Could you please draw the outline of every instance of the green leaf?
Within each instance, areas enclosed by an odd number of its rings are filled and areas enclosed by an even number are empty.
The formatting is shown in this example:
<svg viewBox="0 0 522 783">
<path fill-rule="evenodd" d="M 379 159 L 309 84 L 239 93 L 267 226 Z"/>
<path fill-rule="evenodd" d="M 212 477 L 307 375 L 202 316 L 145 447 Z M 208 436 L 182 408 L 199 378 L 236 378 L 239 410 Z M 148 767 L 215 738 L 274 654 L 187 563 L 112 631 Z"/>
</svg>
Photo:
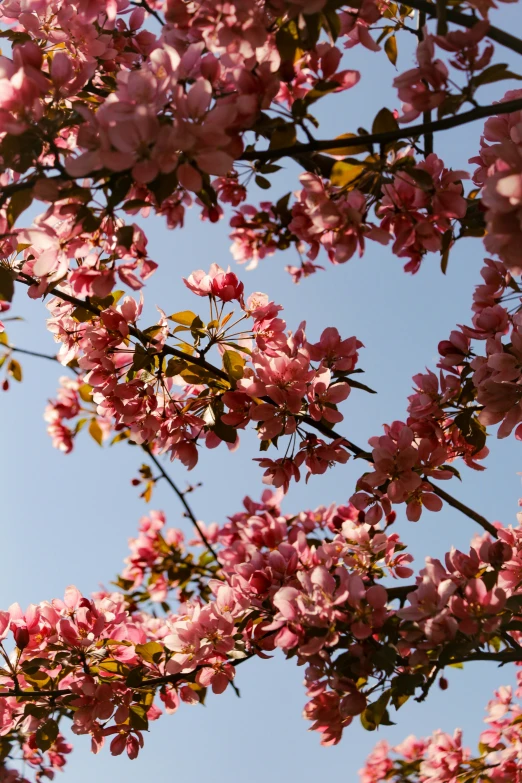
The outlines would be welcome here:
<svg viewBox="0 0 522 783">
<path fill-rule="evenodd" d="M 225 424 L 219 417 L 212 426 L 211 428 L 214 433 L 222 440 L 227 443 L 232 444 L 236 443 L 237 437 L 237 430 L 232 426 Z"/>
<path fill-rule="evenodd" d="M 159 642 L 149 642 L 145 644 L 139 644 L 135 646 L 136 653 L 142 657 L 147 663 L 159 663 L 164 653 L 164 648 Z"/>
<path fill-rule="evenodd" d="M 25 188 L 15 192 L 12 196 L 9 202 L 6 213 L 9 227 L 12 227 L 15 223 L 17 219 L 31 204 L 33 199 L 31 188 Z"/>
<path fill-rule="evenodd" d="M 369 705 L 368 706 L 361 715 L 361 723 L 366 730 L 373 731 L 385 720 L 389 720 L 386 708 L 391 696 L 391 691 L 387 690 L 381 695 L 377 701 Z"/>
<path fill-rule="evenodd" d="M 114 180 L 110 187 L 111 193 L 107 200 L 108 205 L 111 210 L 125 198 L 133 182 L 132 177 L 128 174 L 123 174 L 121 175 L 116 175 Z M 133 227 L 124 227 L 128 229 Z"/>
<path fill-rule="evenodd" d="M 271 188 L 271 182 L 266 178 L 260 175 L 256 175 L 255 180 L 256 185 L 260 188 L 265 190 Z"/>
<path fill-rule="evenodd" d="M 166 174 L 161 174 L 154 180 L 150 183 L 148 183 L 148 187 L 153 193 L 159 206 L 174 192 L 178 184 L 177 176 L 175 171 Z"/>
<path fill-rule="evenodd" d="M 184 326 L 190 327 L 198 316 L 191 311 L 187 310 L 185 311 L 181 311 L 168 316 L 169 319 Z"/>
<path fill-rule="evenodd" d="M 124 294 L 124 290 L 115 290 L 105 297 L 90 297 L 91 303 L 95 305 L 101 309 L 107 309 L 114 305 L 118 303 L 118 302 Z"/>
<path fill-rule="evenodd" d="M 92 402 L 92 388 L 89 384 L 85 383 L 78 388 L 78 393 L 81 399 L 85 402 Z"/>
<path fill-rule="evenodd" d="M 356 181 L 365 170 L 365 166 L 361 164 L 354 165 L 343 161 L 338 161 L 333 165 L 330 177 L 331 182 L 334 186 L 343 187 Z"/>
<path fill-rule="evenodd" d="M 150 203 L 142 199 L 132 199 L 127 201 L 122 205 L 122 209 L 128 212 L 145 207 L 151 207 Z"/>
<path fill-rule="evenodd" d="M 341 28 L 341 22 L 340 18 L 338 14 L 334 8 L 329 8 L 327 4 L 323 11 L 323 15 L 326 23 L 325 25 L 328 29 L 332 43 L 335 43 L 339 35 Z"/>
<path fill-rule="evenodd" d="M 141 731 L 148 731 L 148 722 L 147 713 L 144 707 L 140 705 L 136 704 L 131 704 L 129 710 L 129 722 L 132 728 Z"/>
<path fill-rule="evenodd" d="M 301 56 L 303 52 L 299 47 L 299 32 L 295 20 L 291 20 L 280 27 L 275 36 L 276 47 L 280 55 L 283 62 L 288 61 L 293 62 Z"/>
<path fill-rule="evenodd" d="M 91 436 L 98 444 L 98 445 L 102 446 L 103 440 L 103 433 L 101 428 L 97 420 L 94 418 L 90 420 L 88 431 Z"/>
<path fill-rule="evenodd" d="M 238 380 L 242 378 L 245 364 L 245 361 L 242 356 L 234 351 L 226 350 L 223 355 L 223 366 L 228 375 L 231 380 Z"/>
<path fill-rule="evenodd" d="M 22 370 L 21 366 L 18 361 L 12 358 L 9 362 L 7 369 L 8 374 L 15 380 L 18 382 L 22 382 Z"/>
<path fill-rule="evenodd" d="M 186 382 L 196 385 L 206 384 L 214 380 L 214 376 L 210 372 L 203 368 L 191 363 L 183 370 L 178 373 Z"/>
<path fill-rule="evenodd" d="M 454 418 L 454 423 L 460 431 L 465 440 L 474 447 L 474 453 L 478 452 L 485 446 L 486 440 L 486 431 L 484 427 L 473 414 L 473 412 L 465 410 Z"/>
<path fill-rule="evenodd" d="M 453 237 L 453 233 L 451 229 L 447 229 L 442 237 L 441 248 L 441 270 L 443 274 L 446 274 L 449 258 L 449 252 L 452 245 Z"/>
<path fill-rule="evenodd" d="M 125 683 L 127 687 L 132 688 L 137 688 L 143 685 L 144 680 L 146 671 L 144 667 L 134 666 L 130 671 L 126 678 Z"/>
<path fill-rule="evenodd" d="M 452 465 L 448 464 L 444 464 L 441 466 L 441 470 L 448 471 L 452 473 L 455 476 L 461 481 L 462 481 L 462 479 L 459 471 Z"/>
<path fill-rule="evenodd" d="M 502 80 L 509 79 L 521 80 L 522 76 L 519 75 L 510 71 L 507 64 L 497 63 L 487 68 L 471 80 L 474 87 L 492 83 Z"/>
<path fill-rule="evenodd" d="M 352 387 L 360 389 L 372 394 L 376 394 L 377 392 L 366 385 L 351 378 L 346 378 L 346 382 Z"/>
<path fill-rule="evenodd" d="M 295 125 L 291 124 L 286 124 L 281 127 L 276 128 L 271 134 L 270 139 L 270 149 L 277 149 L 277 148 L 293 146 L 296 142 L 296 132 Z"/>
<path fill-rule="evenodd" d="M 117 243 L 122 246 L 129 250 L 133 244 L 134 232 L 134 226 L 130 225 L 131 226 L 123 226 L 118 229 L 116 233 Z"/>
<path fill-rule="evenodd" d="M 385 52 L 390 62 L 395 66 L 397 61 L 397 56 L 398 52 L 397 49 L 397 44 L 395 35 L 391 35 L 386 41 L 384 47 Z"/>
<path fill-rule="evenodd" d="M 408 168 L 407 171 L 408 174 L 421 189 L 426 190 L 433 190 L 433 180 L 431 175 L 426 171 L 422 169 L 414 168 Z"/>
<path fill-rule="evenodd" d="M 332 155 L 341 155 L 346 154 L 347 150 L 354 155 L 371 151 L 371 145 L 360 144 L 349 147 L 333 147 L 323 151 L 326 153 Z M 336 137 L 336 140 L 350 139 L 358 137 L 358 135 L 353 133 L 345 133 Z"/>
<path fill-rule="evenodd" d="M 504 630 L 513 631 L 522 631 L 522 621 L 520 620 L 511 620 L 506 626 L 502 626 Z"/>
<path fill-rule="evenodd" d="M 58 737 L 59 729 L 58 724 L 54 719 L 49 719 L 41 726 L 37 730 L 35 734 L 35 743 L 38 749 L 45 751 L 50 748 Z"/>
<path fill-rule="evenodd" d="M 222 344 L 232 347 L 238 351 L 243 352 L 249 355 L 251 355 L 252 351 L 248 348 L 244 346 L 238 345 L 239 344 L 232 342 L 226 341 Z"/>
<path fill-rule="evenodd" d="M 180 374 L 184 370 L 187 368 L 187 364 L 184 360 L 173 357 L 168 361 L 165 373 L 166 377 L 173 377 Z"/>
<path fill-rule="evenodd" d="M 103 671 L 114 674 L 119 674 L 124 675 L 128 673 L 128 667 L 123 664 L 119 661 L 114 659 L 108 659 L 98 664 L 98 668 Z"/>
<path fill-rule="evenodd" d="M 439 667 L 453 663 L 453 658 L 463 658 L 473 649 L 475 642 L 457 641 L 453 641 L 445 645 L 439 656 Z"/>
<path fill-rule="evenodd" d="M 514 613 L 520 613 L 522 610 L 522 595 L 516 595 L 514 596 L 510 596 L 506 601 L 505 607 Z"/>
<path fill-rule="evenodd" d="M 13 272 L 0 264 L 0 300 L 10 302 L 12 301 L 14 293 L 14 282 L 15 276 Z"/>
<path fill-rule="evenodd" d="M 379 134 L 384 133 L 398 129 L 398 124 L 392 112 L 385 107 L 379 111 L 374 120 L 372 126 L 372 134 Z"/>
</svg>

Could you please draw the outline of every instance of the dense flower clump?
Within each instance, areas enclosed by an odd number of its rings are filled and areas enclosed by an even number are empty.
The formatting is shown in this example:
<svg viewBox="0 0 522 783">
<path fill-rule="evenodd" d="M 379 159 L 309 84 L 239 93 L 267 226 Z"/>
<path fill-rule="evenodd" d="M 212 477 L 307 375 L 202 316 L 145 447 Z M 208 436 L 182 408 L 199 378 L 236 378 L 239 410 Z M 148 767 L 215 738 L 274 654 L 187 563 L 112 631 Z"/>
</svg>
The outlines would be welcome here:
<svg viewBox="0 0 522 783">
<path fill-rule="evenodd" d="M 514 527 L 491 522 L 441 489 L 465 467 L 484 470 L 489 434 L 522 440 L 522 262 L 522 90 L 501 90 L 490 107 L 479 103 L 481 87 L 520 77 L 494 58 L 494 41 L 520 54 L 521 42 L 490 24 L 491 0 L 413 5 L 371 0 L 345 5 L 325 0 L 149 0 L 5 0 L 0 7 L 6 51 L 0 58 L 0 365 L 5 371 L 2 389 L 23 378 L 16 351 L 43 356 L 12 344 L 6 331 L 15 290 L 46 301 L 52 333 L 63 375 L 44 415 L 54 447 L 69 454 L 83 429 L 99 444 L 125 442 L 139 446 L 148 459 L 133 482 L 148 503 L 159 479 L 167 479 L 197 531 L 190 542 L 156 510 L 143 517 L 115 586 L 86 597 L 71 585 L 62 598 L 0 612 L 0 782 L 52 779 L 72 749 L 60 729 L 68 718 L 74 735 L 89 735 L 94 754 L 107 745 L 113 755 L 139 756 L 150 722 L 233 687 L 240 662 L 280 654 L 304 667 L 305 717 L 324 745 L 335 745 L 356 718 L 370 731 L 385 725 L 409 698 L 424 699 L 448 666 L 481 660 L 520 664 L 522 645 L 522 516 Z M 445 273 L 455 244 L 467 236 L 483 237 L 486 254 L 470 313 L 438 346 L 437 366 L 415 374 L 406 410 L 361 448 L 349 438 L 357 394 L 374 391 L 360 381 L 362 341 L 327 324 L 312 335 L 304 319 L 288 328 L 281 305 L 211 257 L 184 279 L 194 311 L 160 301 L 153 323 L 146 323 L 144 288 L 160 266 L 151 256 L 145 225 L 152 216 L 170 229 L 182 228 L 189 207 L 211 224 L 229 218 L 234 259 L 250 268 L 281 250 L 297 254 L 287 269 L 296 283 L 323 269 L 323 257 L 340 266 L 378 242 L 415 274 L 435 252 Z M 517 782 L 522 764 L 520 677 L 516 691 L 500 687 L 490 704 L 477 756 L 463 746 L 460 732 L 408 740 L 394 748 L 380 742 L 361 773 L 363 783 Z M 193 470 L 202 448 L 240 448 L 240 435 L 251 427 L 258 435 L 264 492 L 259 503 L 246 496 L 243 511 L 208 526 L 196 519 L 185 497 L 163 468 L 162 454 Z M 315 104 L 326 96 L 338 101 L 356 92 L 365 74 L 353 67 L 358 46 L 384 55 L 395 66 L 401 32 L 414 41 L 412 66 L 392 79 L 400 109 L 383 107 L 369 123 L 346 110 L 347 131 L 335 139 L 316 139 Z M 442 509 L 445 502 L 483 527 L 467 553 L 451 548 L 442 561 L 429 556 L 418 573 L 394 524 L 402 503 L 409 521 Z M 363 466 L 345 504 L 284 514 L 280 504 L 292 484 L 346 464 L 351 455 Z M 438 131 L 487 117 L 472 170 L 450 168 L 433 148 Z M 294 192 L 267 197 L 287 157 L 300 169 Z M 257 208 L 253 186 L 266 192 Z"/>
<path fill-rule="evenodd" d="M 3 640 L 10 639 L 17 649 L 10 655 L 0 646 L 6 665 L 1 676 L 2 743 L 20 742 L 21 756 L 45 775 L 63 765 L 70 749 L 58 732 L 57 715 L 70 715 L 74 734 L 90 734 L 94 753 L 108 741 L 113 756 L 125 752 L 133 759 L 139 752 L 149 722 L 178 709 L 181 703 L 203 702 L 208 687 L 218 696 L 233 682 L 238 662 L 253 656 L 265 657 L 276 647 L 305 666 L 306 703 L 304 714 L 326 745 L 335 744 L 356 716 L 369 725 L 389 722 L 388 709 L 399 709 L 410 696 L 428 691 L 435 674 L 459 659 L 459 643 L 465 660 L 503 640 L 508 659 L 519 640 L 520 574 L 522 566 L 522 527 L 495 526 L 497 541 L 487 534 L 474 538 L 468 555 L 452 548 L 443 562 L 429 558 L 413 584 L 402 585 L 412 575 L 411 560 L 397 534 L 362 521 L 353 505 L 324 507 L 290 516 L 280 511 L 281 492 L 265 491 L 260 502 L 245 498 L 244 509 L 222 525 L 203 526 L 205 538 L 217 550 L 217 557 L 187 549 L 182 531 L 166 527 L 165 515 L 153 511 L 141 520 L 138 537 L 130 540 L 130 553 L 115 592 L 99 591 L 90 600 L 69 586 L 63 598 L 22 609 L 16 604 L 0 614 Z M 503 699 L 506 706 L 486 734 L 483 764 L 490 764 L 490 748 L 499 749 L 492 732 L 510 731 L 518 744 L 520 724 L 506 721 L 510 702 Z M 434 748 L 451 741 L 436 734 L 433 740 L 418 747 L 421 778 Z M 497 765 L 513 765 L 514 748 L 495 756 Z M 373 756 L 362 779 L 370 781 L 376 761 Z M 17 697 L 35 691 L 30 705 Z M 164 615 L 149 610 L 160 603 Z M 374 756 L 382 764 L 382 745 Z M 389 576 L 400 586 L 388 586 Z M 200 537 L 189 543 L 202 546 Z"/>
</svg>

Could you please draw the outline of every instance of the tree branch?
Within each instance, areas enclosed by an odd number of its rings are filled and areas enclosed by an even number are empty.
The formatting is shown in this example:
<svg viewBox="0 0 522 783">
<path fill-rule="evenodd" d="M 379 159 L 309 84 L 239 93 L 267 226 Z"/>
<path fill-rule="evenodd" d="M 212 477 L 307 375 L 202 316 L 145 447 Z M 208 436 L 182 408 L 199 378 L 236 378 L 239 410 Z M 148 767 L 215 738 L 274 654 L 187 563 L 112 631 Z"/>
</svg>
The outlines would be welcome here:
<svg viewBox="0 0 522 783">
<path fill-rule="evenodd" d="M 149 445 L 142 445 L 143 449 L 157 468 L 178 497 L 185 509 L 188 517 L 196 529 L 206 547 L 213 557 L 219 563 L 217 554 L 210 543 L 207 538 L 185 498 L 184 493 L 181 492 L 167 473 L 155 455 L 151 451 Z"/>
<path fill-rule="evenodd" d="M 37 352 L 16 347 L 16 346 L 9 345 L 5 346 L 9 351 L 44 359 L 56 362 L 58 362 L 57 356 L 50 355 Z"/>
<path fill-rule="evenodd" d="M 284 157 L 294 157 L 303 153 L 309 153 L 332 150 L 342 150 L 363 145 L 383 144 L 405 138 L 430 134 L 470 123 L 490 116 L 504 114 L 522 110 L 522 99 L 503 101 L 491 105 L 476 107 L 469 111 L 450 117 L 446 117 L 440 120 L 415 125 L 381 133 L 367 134 L 345 138 L 322 140 L 285 147 L 258 151 L 249 151 L 240 156 L 237 160 L 257 161 L 264 162 L 278 159 Z"/>
<path fill-rule="evenodd" d="M 373 459 L 371 454 L 350 441 L 334 430 L 308 416 L 304 416 L 300 419 L 305 423 L 330 439 L 339 439 L 355 456 L 373 464 Z M 494 537 L 499 537 L 496 528 L 481 515 L 426 480 L 436 494 L 453 507 L 476 522 Z M 204 367 L 207 371 L 216 377 L 229 381 L 228 376 L 224 371 L 207 362 L 202 358 L 194 356 L 166 345 L 162 349 L 163 353 L 170 354 L 194 364 Z M 54 287 L 49 292 L 62 299 L 100 316 L 100 309 L 90 303 L 71 296 Z M 136 337 L 145 345 L 149 344 L 154 345 L 156 340 L 148 336 L 136 328 L 129 325 L 129 332 Z M 26 275 L 22 275 L 18 281 L 30 286 L 37 281 Z M 267 397 L 263 399 L 268 403 L 275 404 L 271 398 Z M 158 463 L 158 469 L 163 470 Z"/>
<path fill-rule="evenodd" d="M 428 482 L 433 489 L 434 494 L 435 494 L 449 505 L 465 514 L 479 524 L 483 529 L 487 531 L 496 538 L 498 537 L 498 532 L 496 528 L 481 515 L 462 503 L 442 489 L 440 487 Z"/>
<path fill-rule="evenodd" d="M 161 351 L 165 354 L 170 355 L 180 358 L 205 369 L 216 377 L 228 381 L 228 376 L 224 371 L 217 368 L 210 364 L 202 357 L 193 356 L 171 346 L 164 346 Z M 86 310 L 98 316 L 101 314 L 102 310 L 98 307 L 87 300 L 82 300 L 66 293 L 57 288 L 51 288 L 47 293 L 52 294 L 64 301 Z M 149 345 L 153 346 L 157 343 L 156 339 L 145 334 L 135 327 L 129 325 L 129 332 L 135 337 L 144 345 Z M 28 286 L 38 283 L 35 279 L 23 273 L 19 273 L 18 281 Z"/>
<path fill-rule="evenodd" d="M 486 34 L 489 38 L 519 54 L 522 54 L 522 40 L 496 27 L 490 25 Z M 481 20 L 479 18 L 446 8 L 445 15 L 446 20 L 470 29 Z M 437 5 L 425 0 L 408 0 L 406 5 L 422 12 L 431 17 L 437 17 Z"/>
<path fill-rule="evenodd" d="M 40 690 L 29 691 L 17 690 L 0 691 L 0 698 L 6 698 L 11 697 L 22 698 L 28 700 L 69 695 L 74 694 L 71 689 L 53 690 L 52 691 Z"/>
</svg>

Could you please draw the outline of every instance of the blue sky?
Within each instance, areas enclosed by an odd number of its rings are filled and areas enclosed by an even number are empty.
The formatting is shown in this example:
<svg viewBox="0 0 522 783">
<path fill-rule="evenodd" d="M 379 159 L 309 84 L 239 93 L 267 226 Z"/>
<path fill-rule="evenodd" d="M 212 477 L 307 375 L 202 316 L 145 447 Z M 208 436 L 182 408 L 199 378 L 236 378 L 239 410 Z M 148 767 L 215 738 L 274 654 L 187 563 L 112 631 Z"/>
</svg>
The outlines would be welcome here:
<svg viewBox="0 0 522 783">
<path fill-rule="evenodd" d="M 319 775 L 352 781 L 377 738 L 397 742 L 410 733 L 420 734 L 463 726 L 469 745 L 476 743 L 484 707 L 495 686 L 511 681 L 511 672 L 475 663 L 463 671 L 451 670 L 449 691 L 434 690 L 426 704 L 408 704 L 396 715 L 397 725 L 370 734 L 354 723 L 338 748 L 323 749 L 300 716 L 305 699 L 299 668 L 277 656 L 274 660 L 248 662 L 237 671 L 241 700 L 231 692 L 209 699 L 206 707 L 186 707 L 154 724 L 138 761 L 112 758 L 106 747 L 97 758 L 89 753 L 89 738 L 78 737 L 65 774 L 76 783 L 111 780 L 118 775 L 132 783 L 142 780 L 144 774 L 211 779 L 219 783 L 238 777 L 249 783 L 316 780 Z M 86 435 L 78 439 L 75 451 L 67 457 L 52 449 L 42 416 L 47 398 L 54 396 L 60 369 L 51 363 L 23 358 L 24 382 L 0 397 L 4 444 L 0 454 L 3 514 L 0 607 L 19 601 L 22 606 L 61 595 L 67 584 L 75 583 L 85 594 L 110 581 L 127 553 L 126 541 L 147 509 L 129 483 L 143 460 L 141 450 L 124 445 L 101 449 Z M 335 325 L 345 337 L 355 334 L 365 344 L 359 363 L 366 371 L 365 382 L 380 393 L 374 396 L 355 390 L 344 407 L 345 419 L 340 428 L 351 440 L 364 446 L 371 435 L 380 434 L 382 424 L 404 416 L 413 374 L 436 364 L 437 344 L 456 324 L 469 321 L 471 296 L 484 255 L 479 241 L 466 239 L 453 249 L 446 277 L 441 274 L 437 256 L 429 256 L 415 277 L 404 275 L 401 262 L 376 243 L 369 243 L 364 257 L 334 268 L 323 258 L 327 270 L 295 287 L 283 266 L 296 261 L 291 251 L 264 260 L 255 271 L 234 270 L 244 279 L 246 292 L 263 290 L 282 305 L 290 329 L 306 318 L 309 338 L 318 338 L 324 326 Z M 147 312 L 152 314 L 154 303 L 171 313 L 201 304 L 181 283 L 181 277 L 215 262 L 226 267 L 230 262 L 227 219 L 216 225 L 201 222 L 194 210 L 188 214 L 185 229 L 168 232 L 157 219 L 145 221 L 151 255 L 161 266 L 146 288 Z M 189 475 L 177 462 L 169 469 L 181 486 L 187 480 L 204 484 L 191 498 L 196 515 L 207 522 L 218 521 L 239 510 L 245 493 L 257 498 L 263 488 L 254 435 L 246 435 L 239 450 L 232 455 L 225 449 L 201 454 L 199 465 Z M 380 107 L 399 105 L 389 86 L 395 72 L 384 56 L 356 49 L 346 53 L 346 67 L 360 68 L 364 76 L 359 85 L 339 100 L 326 99 L 320 136 L 326 138 L 369 124 Z M 514 440 L 498 441 L 491 436 L 487 471 L 479 474 L 463 468 L 463 483 L 451 481 L 451 492 L 492 520 L 514 521 L 520 489 L 518 446 Z M 399 513 L 397 528 L 421 567 L 425 555 L 440 556 L 453 544 L 464 549 L 477 529 L 470 520 L 447 508 L 438 514 L 425 513 L 419 523 L 411 524 Z M 283 504 L 288 512 L 348 500 L 362 466 L 352 460 L 321 477 L 293 486 Z M 19 291 L 12 310 L 26 319 L 9 329 L 12 341 L 21 347 L 53 352 L 54 344 L 44 328 L 45 308 Z M 479 122 L 436 137 L 435 149 L 448 164 L 459 169 L 477 151 L 481 126 Z M 188 529 L 177 501 L 167 487 L 158 486 L 150 507 L 165 509 L 170 524 Z M 271 192 L 251 192 L 250 203 L 297 189 L 296 167 L 286 164 Z M 507 28 L 521 18 L 516 5 L 495 15 L 496 23 Z M 412 61 L 409 36 L 397 62 L 399 73 L 409 67 Z M 486 102 L 500 95 L 499 87 L 480 97 Z"/>
</svg>

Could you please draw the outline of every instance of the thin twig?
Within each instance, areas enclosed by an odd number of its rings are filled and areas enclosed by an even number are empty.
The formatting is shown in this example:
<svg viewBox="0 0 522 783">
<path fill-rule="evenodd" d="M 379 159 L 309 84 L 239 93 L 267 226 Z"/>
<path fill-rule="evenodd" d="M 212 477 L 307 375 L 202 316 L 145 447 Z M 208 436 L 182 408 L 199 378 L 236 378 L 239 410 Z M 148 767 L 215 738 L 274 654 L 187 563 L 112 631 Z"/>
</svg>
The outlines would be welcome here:
<svg viewBox="0 0 522 783">
<path fill-rule="evenodd" d="M 16 347 L 16 346 L 9 345 L 5 347 L 9 350 L 9 351 L 44 359 L 56 362 L 58 362 L 58 359 L 56 355 L 50 355 L 37 352 Z"/>
<path fill-rule="evenodd" d="M 486 33 L 489 38 L 519 54 L 522 54 L 522 40 L 494 26 L 490 25 Z M 481 20 L 477 17 L 461 13 L 446 7 L 445 16 L 446 20 L 458 25 L 463 26 L 470 29 Z M 426 0 L 408 0 L 407 6 L 423 12 L 431 17 L 437 17 L 438 5 L 431 3 Z"/>
<path fill-rule="evenodd" d="M 432 131 L 426 131 L 424 134 L 424 156 L 426 159 L 429 154 L 433 153 L 434 147 L 434 135 Z M 418 36 L 421 43 L 424 39 L 424 30 L 426 23 L 426 13 L 420 10 L 418 20 Z M 431 110 L 423 111 L 423 122 L 425 126 L 429 126 L 432 121 L 432 114 Z M 445 0 L 437 0 L 437 10 L 438 8 L 438 3 L 441 1 L 445 9 Z"/>
<path fill-rule="evenodd" d="M 202 529 L 193 512 L 186 500 L 184 493 L 180 491 L 154 454 L 153 454 L 148 445 L 143 444 L 142 449 L 144 450 L 173 490 L 183 505 L 189 518 L 193 524 L 209 552 L 211 553 L 217 562 L 219 562 L 217 554 L 211 545 Z"/>
<path fill-rule="evenodd" d="M 146 0 L 141 0 L 138 2 L 131 0 L 131 5 L 144 8 L 147 12 L 151 15 L 163 26 L 165 25 L 165 22 L 159 14 L 150 6 Z"/>
</svg>

